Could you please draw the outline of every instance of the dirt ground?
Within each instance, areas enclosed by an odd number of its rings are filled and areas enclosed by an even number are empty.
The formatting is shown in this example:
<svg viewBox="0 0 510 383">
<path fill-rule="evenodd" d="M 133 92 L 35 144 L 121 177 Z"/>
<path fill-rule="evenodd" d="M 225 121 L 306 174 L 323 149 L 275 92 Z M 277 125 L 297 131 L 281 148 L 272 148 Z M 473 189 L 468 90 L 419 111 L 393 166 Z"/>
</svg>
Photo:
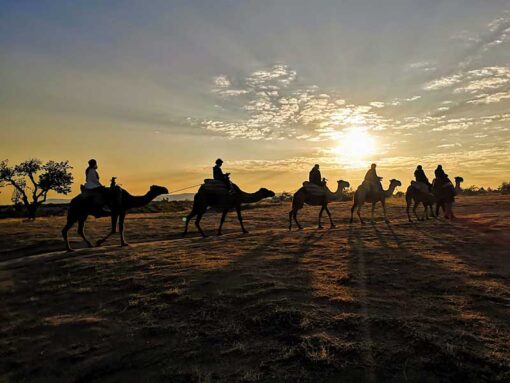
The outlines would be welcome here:
<svg viewBox="0 0 510 383">
<path fill-rule="evenodd" d="M 375 224 L 348 223 L 350 202 L 330 205 L 337 228 L 316 230 L 317 207 L 305 207 L 301 214 L 304 231 L 287 231 L 288 203 L 244 211 L 247 234 L 242 236 L 234 214 L 230 214 L 222 237 L 213 236 L 219 214 L 208 214 L 202 224 L 211 237 L 199 239 L 193 226 L 190 238 L 180 239 L 183 213 L 135 215 L 127 217 L 127 238 L 132 246 L 120 249 L 118 236 L 111 239 L 103 247 L 64 253 L 60 233 L 64 217 L 48 217 L 30 223 L 12 219 L 0 220 L 0 382 L 361 382 L 510 382 L 510 196 L 460 197 L 454 208 L 458 218 L 451 222 L 443 219 L 408 223 L 402 199 L 391 199 L 388 225 L 379 216 Z M 90 220 L 86 233 L 96 240 L 108 231 L 108 220 Z M 80 244 L 73 229 L 73 247 Z"/>
</svg>

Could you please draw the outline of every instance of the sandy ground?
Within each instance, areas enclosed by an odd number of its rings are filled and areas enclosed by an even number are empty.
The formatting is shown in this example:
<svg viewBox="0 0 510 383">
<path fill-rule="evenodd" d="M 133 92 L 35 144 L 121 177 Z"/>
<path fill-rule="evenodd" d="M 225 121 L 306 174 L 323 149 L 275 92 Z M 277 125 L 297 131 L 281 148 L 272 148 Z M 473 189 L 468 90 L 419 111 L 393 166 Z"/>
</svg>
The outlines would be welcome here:
<svg viewBox="0 0 510 383">
<path fill-rule="evenodd" d="M 0 220 L 0 381 L 10 382 L 266 382 L 270 381 L 287 382 L 451 382 L 510 381 L 510 197 L 460 197 L 455 209 L 459 219 L 408 223 L 402 200 L 392 200 L 389 210 L 390 223 L 348 225 L 349 202 L 331 205 L 337 229 L 315 230 L 317 208 L 306 207 L 301 215 L 305 231 L 289 233 L 286 229 L 288 204 L 244 211 L 248 235 L 241 235 L 234 214 L 229 216 L 224 236 L 201 239 L 195 233 L 188 239 L 179 239 L 182 213 L 129 216 L 127 236 L 132 246 L 120 249 L 117 236 L 107 242 L 105 247 L 79 250 L 71 254 L 62 252 L 60 232 L 64 217 L 46 218 L 33 222 Z M 96 239 L 107 232 L 107 220 L 90 221 L 87 234 Z M 203 220 L 203 227 L 212 235 L 220 215 L 212 214 Z"/>
</svg>

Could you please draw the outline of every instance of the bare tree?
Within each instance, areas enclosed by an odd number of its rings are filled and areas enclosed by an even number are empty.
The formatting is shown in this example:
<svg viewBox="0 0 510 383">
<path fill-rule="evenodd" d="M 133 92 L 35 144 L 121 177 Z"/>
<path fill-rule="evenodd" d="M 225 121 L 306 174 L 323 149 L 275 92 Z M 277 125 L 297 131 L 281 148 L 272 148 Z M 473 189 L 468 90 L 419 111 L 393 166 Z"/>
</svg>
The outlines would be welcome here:
<svg viewBox="0 0 510 383">
<path fill-rule="evenodd" d="M 70 172 L 72 168 L 67 161 L 60 162 L 50 161 L 44 164 L 39 159 L 30 159 L 10 168 L 8 160 L 0 161 L 0 184 L 9 185 L 15 188 L 13 198 L 22 202 L 27 212 L 28 218 L 35 219 L 37 208 L 46 201 L 48 192 L 53 191 L 60 194 L 68 194 L 71 190 L 71 185 L 74 178 Z"/>
</svg>

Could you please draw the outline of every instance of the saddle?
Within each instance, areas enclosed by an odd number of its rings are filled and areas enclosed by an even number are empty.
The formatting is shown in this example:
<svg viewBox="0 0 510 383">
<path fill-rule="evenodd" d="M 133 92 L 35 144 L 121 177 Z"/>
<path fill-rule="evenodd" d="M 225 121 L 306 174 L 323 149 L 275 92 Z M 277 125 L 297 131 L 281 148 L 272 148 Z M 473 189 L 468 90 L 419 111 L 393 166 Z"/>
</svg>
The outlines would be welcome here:
<svg viewBox="0 0 510 383">
<path fill-rule="evenodd" d="M 99 212 L 104 206 L 108 206 L 111 210 L 117 210 L 121 207 L 122 201 L 122 188 L 118 186 L 110 187 L 106 187 L 102 186 L 94 189 L 87 189 L 82 185 L 80 185 L 80 189 L 83 197 L 98 207 Z"/>
<path fill-rule="evenodd" d="M 431 193 L 430 192 L 428 185 L 427 185 L 424 183 L 423 182 L 411 181 L 411 186 L 422 193 L 427 194 Z"/>
<path fill-rule="evenodd" d="M 303 181 L 302 185 L 307 193 L 311 195 L 315 195 L 320 196 L 324 195 L 325 190 L 325 186 L 320 186 L 314 183 L 312 183 L 308 181 Z"/>
<path fill-rule="evenodd" d="M 224 182 L 220 180 L 208 179 L 204 179 L 204 183 L 202 184 L 201 188 L 211 192 L 224 192 L 230 190 Z M 233 193 L 239 191 L 239 189 L 236 185 L 232 183 L 231 185 L 230 192 Z"/>
</svg>

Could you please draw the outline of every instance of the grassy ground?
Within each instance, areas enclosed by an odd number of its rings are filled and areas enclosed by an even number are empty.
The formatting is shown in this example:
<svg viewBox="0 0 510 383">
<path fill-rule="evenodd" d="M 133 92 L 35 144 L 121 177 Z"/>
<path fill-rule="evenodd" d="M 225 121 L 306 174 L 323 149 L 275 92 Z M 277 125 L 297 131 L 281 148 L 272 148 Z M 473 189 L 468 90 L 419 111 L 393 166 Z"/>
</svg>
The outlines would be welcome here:
<svg viewBox="0 0 510 383">
<path fill-rule="evenodd" d="M 337 229 L 315 230 L 317 208 L 305 208 L 301 215 L 307 230 L 289 233 L 286 229 L 288 205 L 269 206 L 243 212 L 250 234 L 241 235 L 233 213 L 230 217 L 223 237 L 179 239 L 183 213 L 134 215 L 128 219 L 129 248 L 118 248 L 116 237 L 100 248 L 80 250 L 71 255 L 56 250 L 63 248 L 58 235 L 64 217 L 45 218 L 34 222 L 0 220 L 0 373 L 3 381 L 58 382 L 130 381 L 177 382 L 320 382 L 399 381 L 406 382 L 510 381 L 510 266 L 509 255 L 510 197 L 485 197 L 460 197 L 456 207 L 458 220 L 408 223 L 401 200 L 392 200 L 389 210 L 390 224 L 379 221 L 373 225 L 348 224 L 348 202 L 331 205 Z M 88 233 L 95 238 L 107 231 L 107 220 L 90 221 Z M 220 216 L 211 213 L 202 224 L 212 235 Z"/>
</svg>

